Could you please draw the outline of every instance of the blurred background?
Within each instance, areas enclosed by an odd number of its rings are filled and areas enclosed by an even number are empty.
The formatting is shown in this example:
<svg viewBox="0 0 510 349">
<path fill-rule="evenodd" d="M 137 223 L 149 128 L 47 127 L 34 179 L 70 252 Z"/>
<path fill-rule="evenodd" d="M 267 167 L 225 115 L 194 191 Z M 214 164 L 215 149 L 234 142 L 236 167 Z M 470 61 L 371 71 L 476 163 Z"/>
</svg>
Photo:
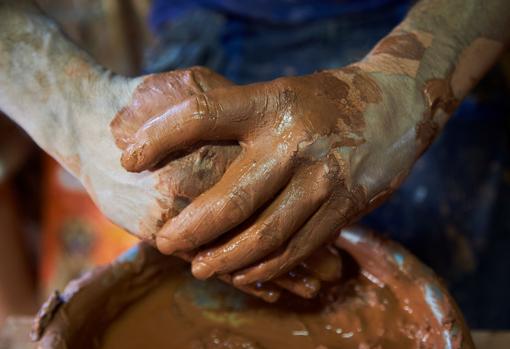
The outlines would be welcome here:
<svg viewBox="0 0 510 349">
<path fill-rule="evenodd" d="M 438 140 L 419 161 L 409 178 L 391 200 L 364 219 L 364 223 L 401 242 L 444 278 L 473 328 L 491 330 L 510 330 L 510 218 L 510 59 L 507 52 L 502 60 L 463 103 Z M 60 24 L 65 32 L 100 63 L 115 72 L 131 76 L 200 64 L 211 67 L 238 83 L 269 79 L 279 76 L 310 73 L 317 69 L 342 66 L 360 58 L 401 19 L 409 5 L 367 11 L 326 21 L 308 21 L 297 30 L 294 23 L 281 24 L 245 22 L 239 14 L 226 14 L 216 9 L 192 11 L 183 16 L 186 1 L 176 1 L 173 9 L 156 0 L 37 0 L 41 7 Z M 67 282 L 95 265 L 107 263 L 137 241 L 110 223 L 101 215 L 78 182 L 54 161 L 43 153 L 6 117 L 0 116 L 0 294 L 0 328 L 8 315 L 33 314 L 50 291 L 63 288 Z M 494 336 L 486 334 L 478 336 L 480 341 L 494 340 Z"/>
</svg>

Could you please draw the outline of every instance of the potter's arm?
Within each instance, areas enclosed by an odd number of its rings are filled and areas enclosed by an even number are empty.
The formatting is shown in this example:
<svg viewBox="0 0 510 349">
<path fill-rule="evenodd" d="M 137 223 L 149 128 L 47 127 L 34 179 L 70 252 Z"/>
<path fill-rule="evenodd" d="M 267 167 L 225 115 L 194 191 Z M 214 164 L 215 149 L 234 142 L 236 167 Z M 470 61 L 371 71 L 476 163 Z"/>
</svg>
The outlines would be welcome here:
<svg viewBox="0 0 510 349">
<path fill-rule="evenodd" d="M 109 131 L 109 121 L 122 104 L 126 104 L 130 94 L 126 83 L 119 77 L 113 77 L 111 73 L 95 64 L 89 56 L 64 37 L 54 22 L 45 16 L 31 1 L 21 0 L 0 0 L 0 109 L 26 130 L 29 134 L 43 149 L 56 158 L 74 174 L 79 176 L 79 163 L 82 158 L 92 156 L 86 146 L 101 148 L 102 156 L 111 153 L 111 161 L 117 163 L 118 154 Z"/>
<path fill-rule="evenodd" d="M 499 56 L 510 43 L 510 2 L 506 0 L 427 0 L 417 4 L 400 27 L 403 31 L 410 30 L 432 33 L 433 39 L 430 48 L 426 49 L 420 67 L 418 78 L 422 80 L 444 76 L 450 78 L 451 85 L 455 98 L 462 99 L 469 92 L 497 60 Z"/>
<path fill-rule="evenodd" d="M 105 215 L 131 232 L 140 236 L 140 222 L 147 214 L 149 204 L 157 197 L 149 179 L 143 182 L 125 173 L 118 162 L 120 151 L 116 146 L 109 125 L 113 117 L 130 99 L 132 92 L 140 81 L 116 76 L 94 63 L 90 57 L 66 38 L 52 20 L 46 17 L 31 0 L 0 0 L 0 109 L 17 123 L 47 152 L 80 179 Z"/>
<path fill-rule="evenodd" d="M 391 72 L 396 64 L 406 68 L 405 72 L 415 76 L 416 84 L 420 87 L 432 79 L 444 79 L 449 80 L 454 99 L 461 100 L 476 84 L 496 61 L 510 41 L 510 2 L 506 0 L 421 0 L 410 11 L 404 21 L 379 43 L 364 60 L 365 64 L 378 65 L 381 72 Z M 406 34 L 413 34 L 419 46 L 414 45 Z"/>
</svg>

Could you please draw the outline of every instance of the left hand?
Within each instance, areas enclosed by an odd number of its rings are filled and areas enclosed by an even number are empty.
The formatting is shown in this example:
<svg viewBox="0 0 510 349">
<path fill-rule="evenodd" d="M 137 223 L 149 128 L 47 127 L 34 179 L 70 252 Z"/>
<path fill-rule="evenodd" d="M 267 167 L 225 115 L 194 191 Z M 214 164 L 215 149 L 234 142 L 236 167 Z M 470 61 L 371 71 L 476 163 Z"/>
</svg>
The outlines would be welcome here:
<svg viewBox="0 0 510 349">
<path fill-rule="evenodd" d="M 422 114 L 426 105 L 417 103 L 414 110 L 404 106 L 407 100 L 415 100 L 416 90 L 403 88 L 396 89 L 397 84 L 385 84 L 359 66 L 352 66 L 336 71 L 318 73 L 302 77 L 281 78 L 270 82 L 216 89 L 190 98 L 142 126 L 136 133 L 122 156 L 123 166 L 130 171 L 149 170 L 167 155 L 201 141 L 238 140 L 244 150 L 227 170 L 219 182 L 197 198 L 178 215 L 167 222 L 157 236 L 157 247 L 164 253 L 193 250 L 209 243 L 193 260 L 193 274 L 200 278 L 238 271 L 233 281 L 238 285 L 267 281 L 289 270 L 335 236 L 337 232 L 390 194 L 405 177 L 421 149 L 416 130 L 417 120 L 408 115 Z"/>
</svg>

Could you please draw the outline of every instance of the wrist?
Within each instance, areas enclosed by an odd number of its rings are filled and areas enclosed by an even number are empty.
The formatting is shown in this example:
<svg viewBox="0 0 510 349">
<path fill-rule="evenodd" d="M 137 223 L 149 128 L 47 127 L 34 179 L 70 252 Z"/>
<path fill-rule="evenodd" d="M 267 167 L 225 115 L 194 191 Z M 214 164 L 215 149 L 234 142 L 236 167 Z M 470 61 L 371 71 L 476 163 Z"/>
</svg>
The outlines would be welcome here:
<svg viewBox="0 0 510 349">
<path fill-rule="evenodd" d="M 429 124 L 429 143 L 443 126 L 456 107 L 461 96 L 455 94 L 452 85 L 452 77 L 453 63 L 458 53 L 455 45 L 446 42 L 449 38 L 438 39 L 428 32 L 413 29 L 405 20 L 377 44 L 365 58 L 356 65 L 372 74 L 384 85 L 394 99 L 396 115 L 400 115 L 405 118 L 412 118 L 417 131 L 417 138 L 424 123 Z M 398 109 L 405 109 L 406 103 L 411 108 L 404 112 L 398 112 Z"/>
<path fill-rule="evenodd" d="M 98 75 L 97 79 L 88 83 L 82 81 L 77 88 L 77 94 L 83 94 L 85 98 L 81 99 L 73 105 L 74 112 L 70 116 L 70 126 L 73 131 L 75 152 L 81 163 L 88 165 L 81 167 L 80 173 L 73 173 L 81 177 L 89 175 L 108 172 L 113 170 L 117 171 L 120 166 L 119 160 L 121 155 L 120 150 L 116 145 L 110 127 L 110 123 L 118 112 L 129 103 L 132 94 L 138 83 L 138 79 L 130 79 L 104 71 Z"/>
</svg>

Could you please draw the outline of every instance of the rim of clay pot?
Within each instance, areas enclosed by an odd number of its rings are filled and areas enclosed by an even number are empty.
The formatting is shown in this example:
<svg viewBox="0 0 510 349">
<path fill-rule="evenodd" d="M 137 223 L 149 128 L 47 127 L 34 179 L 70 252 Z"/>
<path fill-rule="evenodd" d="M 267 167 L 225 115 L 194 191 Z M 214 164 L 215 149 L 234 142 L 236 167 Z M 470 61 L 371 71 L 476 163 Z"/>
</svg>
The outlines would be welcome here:
<svg viewBox="0 0 510 349">
<path fill-rule="evenodd" d="M 408 304 L 411 308 L 425 309 L 428 311 L 420 314 L 424 320 L 431 324 L 435 323 L 436 327 L 441 329 L 440 335 L 444 344 L 440 349 L 475 349 L 471 336 L 460 309 L 439 277 L 416 257 L 398 243 L 384 238 L 372 231 L 359 227 L 352 227 L 342 231 L 335 243 L 336 246 L 347 251 L 361 266 L 363 274 L 369 278 L 375 276 L 378 282 L 387 285 L 390 289 L 406 287 L 416 287 L 421 297 L 410 300 Z"/>
<path fill-rule="evenodd" d="M 55 291 L 43 305 L 35 318 L 31 335 L 32 340 L 38 341 L 37 349 L 55 349 L 99 347 L 99 341 L 102 333 L 96 329 L 106 329 L 109 325 L 123 310 L 150 291 L 171 273 L 188 273 L 189 265 L 176 258 L 162 255 L 149 245 L 141 243 L 126 252 L 110 265 L 99 267 L 70 282 L 62 293 Z M 424 310 L 422 316 L 424 320 L 440 329 L 440 341 L 445 344 L 440 349 L 470 349 L 474 347 L 470 334 L 459 308 L 439 278 L 426 266 L 399 244 L 382 238 L 370 231 L 360 228 L 343 229 L 334 244 L 350 254 L 361 267 L 361 272 L 373 282 L 384 284 L 390 288 L 407 287 L 415 288 L 420 296 L 410 301 L 409 306 Z"/>
</svg>

